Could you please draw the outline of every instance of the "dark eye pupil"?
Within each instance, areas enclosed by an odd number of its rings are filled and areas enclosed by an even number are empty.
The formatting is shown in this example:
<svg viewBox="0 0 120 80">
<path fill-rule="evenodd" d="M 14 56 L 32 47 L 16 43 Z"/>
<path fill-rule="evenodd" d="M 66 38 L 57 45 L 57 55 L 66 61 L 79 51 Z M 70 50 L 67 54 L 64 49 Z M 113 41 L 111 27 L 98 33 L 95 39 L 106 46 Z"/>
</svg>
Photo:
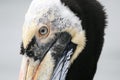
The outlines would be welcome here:
<svg viewBox="0 0 120 80">
<path fill-rule="evenodd" d="M 43 29 L 42 28 L 41 33 L 44 33 L 45 31 L 45 29 Z"/>
<path fill-rule="evenodd" d="M 48 31 L 47 27 L 44 26 L 40 28 L 39 33 L 43 35 L 48 33 Z"/>
</svg>

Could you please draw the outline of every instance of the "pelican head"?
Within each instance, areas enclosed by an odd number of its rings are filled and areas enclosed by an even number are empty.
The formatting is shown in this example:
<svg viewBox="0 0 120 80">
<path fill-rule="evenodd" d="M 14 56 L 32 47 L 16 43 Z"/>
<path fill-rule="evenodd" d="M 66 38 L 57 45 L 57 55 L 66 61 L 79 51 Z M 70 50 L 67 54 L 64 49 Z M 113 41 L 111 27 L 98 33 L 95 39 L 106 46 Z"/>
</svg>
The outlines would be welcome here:
<svg viewBox="0 0 120 80">
<path fill-rule="evenodd" d="M 23 27 L 22 41 L 21 48 L 21 53 L 23 56 L 23 57 L 20 74 L 19 79 L 20 80 L 64 80 L 71 65 L 78 56 L 83 49 L 84 49 L 86 40 L 84 31 L 82 28 L 80 19 L 66 6 L 59 0 L 33 0 L 25 16 L 25 21 Z"/>
</svg>

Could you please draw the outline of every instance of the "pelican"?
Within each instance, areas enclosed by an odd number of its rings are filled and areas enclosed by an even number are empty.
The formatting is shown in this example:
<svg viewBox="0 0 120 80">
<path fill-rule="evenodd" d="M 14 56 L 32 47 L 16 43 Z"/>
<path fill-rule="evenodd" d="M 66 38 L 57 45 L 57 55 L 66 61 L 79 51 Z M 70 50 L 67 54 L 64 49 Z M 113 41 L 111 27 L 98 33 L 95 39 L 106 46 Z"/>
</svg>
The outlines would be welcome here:
<svg viewBox="0 0 120 80">
<path fill-rule="evenodd" d="M 99 59 L 100 53 L 101 53 L 104 41 L 104 31 L 106 23 L 106 15 L 103 6 L 96 0 L 33 0 L 25 16 L 25 20 L 23 26 L 23 30 L 21 48 L 21 53 L 23 56 L 20 73 L 19 78 L 19 80 L 93 80 L 95 73 L 96 73 L 97 63 Z"/>
</svg>

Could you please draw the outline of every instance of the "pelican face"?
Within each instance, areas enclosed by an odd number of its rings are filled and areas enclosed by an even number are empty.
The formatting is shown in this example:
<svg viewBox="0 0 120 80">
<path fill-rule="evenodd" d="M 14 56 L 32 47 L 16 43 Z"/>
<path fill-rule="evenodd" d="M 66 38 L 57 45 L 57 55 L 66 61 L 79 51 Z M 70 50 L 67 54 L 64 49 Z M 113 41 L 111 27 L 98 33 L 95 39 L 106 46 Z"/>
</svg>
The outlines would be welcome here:
<svg viewBox="0 0 120 80">
<path fill-rule="evenodd" d="M 28 11 L 25 16 L 25 21 L 23 27 L 23 31 L 21 49 L 21 53 L 23 56 L 23 57 L 20 74 L 19 79 L 20 80 L 65 80 L 65 78 L 70 67 L 70 66 L 74 61 L 80 53 L 84 48 L 86 39 L 85 38 L 85 33 L 81 26 L 81 22 L 79 19 L 70 9 L 60 2 L 60 0 L 33 0 Z"/>
</svg>

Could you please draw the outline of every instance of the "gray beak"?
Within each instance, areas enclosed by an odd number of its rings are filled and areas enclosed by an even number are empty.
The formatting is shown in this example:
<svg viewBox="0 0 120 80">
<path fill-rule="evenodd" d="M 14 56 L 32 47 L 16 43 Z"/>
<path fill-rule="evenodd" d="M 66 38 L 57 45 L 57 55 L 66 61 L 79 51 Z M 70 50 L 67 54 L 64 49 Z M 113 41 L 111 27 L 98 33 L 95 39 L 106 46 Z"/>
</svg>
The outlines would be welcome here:
<svg viewBox="0 0 120 80">
<path fill-rule="evenodd" d="M 77 45 L 71 42 L 72 37 L 71 36 L 69 33 L 65 32 L 60 32 L 62 33 L 58 33 L 55 38 L 51 40 L 47 43 L 43 44 L 44 43 L 38 44 L 38 43 L 35 37 L 33 39 L 29 45 L 28 45 L 27 49 L 23 49 L 25 48 L 21 47 L 22 48 L 21 52 L 24 56 L 22 64 L 20 73 L 19 80 L 65 80 L 65 78 L 71 63 L 70 60 L 75 50 Z M 47 64 L 49 65 L 46 65 Z"/>
</svg>

